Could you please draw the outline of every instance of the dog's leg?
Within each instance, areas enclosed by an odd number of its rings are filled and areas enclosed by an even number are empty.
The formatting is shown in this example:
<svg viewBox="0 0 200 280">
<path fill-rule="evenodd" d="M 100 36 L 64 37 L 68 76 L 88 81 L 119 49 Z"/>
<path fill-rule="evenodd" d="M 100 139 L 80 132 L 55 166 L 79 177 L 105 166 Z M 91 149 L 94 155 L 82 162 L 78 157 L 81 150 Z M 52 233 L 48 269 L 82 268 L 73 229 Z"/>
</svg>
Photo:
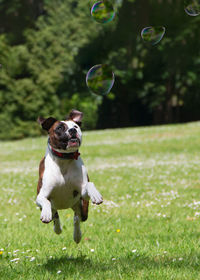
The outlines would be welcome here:
<svg viewBox="0 0 200 280">
<path fill-rule="evenodd" d="M 101 195 L 97 189 L 96 188 L 94 184 L 94 183 L 91 182 L 87 182 L 87 183 L 83 189 L 82 191 L 82 195 L 83 199 L 89 200 L 89 198 L 91 199 L 92 203 L 97 204 L 97 205 L 102 203 L 103 201 L 103 199 Z"/>
<path fill-rule="evenodd" d="M 80 227 L 81 215 L 80 201 L 72 208 L 74 212 L 74 228 L 73 237 L 74 241 L 78 244 L 81 240 L 82 235 Z"/>
<path fill-rule="evenodd" d="M 73 237 L 74 241 L 78 244 L 81 240 L 82 234 L 80 228 L 80 217 L 77 215 L 78 216 L 74 215 L 74 230 Z"/>
<path fill-rule="evenodd" d="M 57 211 L 56 210 L 52 210 L 54 226 L 54 231 L 56 234 L 60 234 L 62 232 L 62 228 L 60 222 L 59 216 Z"/>
<path fill-rule="evenodd" d="M 43 223 L 48 223 L 52 221 L 52 214 L 51 203 L 46 197 L 44 194 L 42 189 L 41 189 L 38 195 L 36 200 L 36 204 L 42 209 L 41 213 L 41 217 L 40 218 Z"/>
</svg>

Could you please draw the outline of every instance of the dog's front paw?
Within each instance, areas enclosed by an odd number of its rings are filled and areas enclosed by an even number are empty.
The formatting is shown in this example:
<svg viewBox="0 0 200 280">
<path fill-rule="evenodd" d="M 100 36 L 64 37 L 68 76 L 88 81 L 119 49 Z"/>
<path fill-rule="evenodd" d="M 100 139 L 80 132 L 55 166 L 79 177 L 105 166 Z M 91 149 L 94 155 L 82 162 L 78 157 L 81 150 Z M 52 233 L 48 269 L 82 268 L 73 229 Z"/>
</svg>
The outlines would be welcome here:
<svg viewBox="0 0 200 280">
<path fill-rule="evenodd" d="M 93 204 L 97 204 L 98 205 L 102 203 L 103 201 L 103 199 L 101 195 L 97 189 L 95 188 L 94 184 L 89 182 L 88 185 L 88 193 L 91 200 Z"/>
<path fill-rule="evenodd" d="M 44 223 L 48 223 L 52 221 L 52 214 L 51 210 L 45 209 L 46 208 L 42 209 L 40 220 Z"/>
<path fill-rule="evenodd" d="M 102 203 L 103 203 L 103 199 L 100 193 L 98 191 L 93 195 L 91 195 L 91 199 L 92 203 L 98 205 Z"/>
</svg>

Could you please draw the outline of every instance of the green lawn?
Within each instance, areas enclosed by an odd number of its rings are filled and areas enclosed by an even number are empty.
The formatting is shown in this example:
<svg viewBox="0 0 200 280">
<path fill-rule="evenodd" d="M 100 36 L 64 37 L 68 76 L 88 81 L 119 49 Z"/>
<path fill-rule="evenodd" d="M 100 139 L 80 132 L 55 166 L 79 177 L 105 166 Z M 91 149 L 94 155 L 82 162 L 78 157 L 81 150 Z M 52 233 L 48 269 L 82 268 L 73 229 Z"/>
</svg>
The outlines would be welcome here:
<svg viewBox="0 0 200 280">
<path fill-rule="evenodd" d="M 108 130 L 84 133 L 83 144 L 80 151 L 89 172 L 90 177 L 104 197 L 104 204 L 98 206 L 90 205 L 89 218 L 82 226 L 82 242 L 78 245 L 73 242 L 73 214 L 72 210 L 59 211 L 63 228 L 62 234 L 58 236 L 54 233 L 52 224 L 42 224 L 40 220 L 40 212 L 37 208 L 35 203 L 38 174 L 38 164 L 46 149 L 46 137 L 12 142 L 1 142 L 0 157 L 0 201 L 1 205 L 0 216 L 0 279 L 91 279 L 141 279 L 164 280 L 168 279 L 193 280 L 200 279 L 200 122 L 188 124 L 142 128 Z"/>
</svg>

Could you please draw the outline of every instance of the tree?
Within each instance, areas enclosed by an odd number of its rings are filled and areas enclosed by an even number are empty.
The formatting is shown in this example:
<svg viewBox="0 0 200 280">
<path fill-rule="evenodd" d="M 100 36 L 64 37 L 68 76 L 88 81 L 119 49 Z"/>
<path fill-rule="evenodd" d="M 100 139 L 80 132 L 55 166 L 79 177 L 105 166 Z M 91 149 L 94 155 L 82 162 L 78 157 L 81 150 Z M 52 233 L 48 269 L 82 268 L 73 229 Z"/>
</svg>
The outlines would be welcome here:
<svg viewBox="0 0 200 280">
<path fill-rule="evenodd" d="M 78 54 L 80 48 L 89 42 L 90 38 L 99 30 L 88 21 L 89 13 L 88 5 L 81 2 L 69 0 L 58 0 L 56 1 L 46 1 L 44 8 L 44 15 L 41 15 L 36 22 L 35 29 L 26 29 L 24 32 L 26 40 L 25 44 L 13 46 L 9 46 L 9 40 L 6 36 L 2 36 L 2 44 L 0 48 L 1 52 L 0 59 L 3 63 L 0 82 L 0 100 L 2 107 L 2 111 L 0 115 L 0 124 L 5 123 L 8 119 L 10 129 L 7 129 L 5 134 L 5 125 L 2 125 L 0 129 L 1 138 L 20 138 L 29 135 L 36 135 L 40 132 L 36 127 L 36 119 L 39 114 L 46 116 L 53 115 L 58 118 L 63 118 L 71 108 L 68 106 L 77 105 L 80 109 L 89 109 L 90 118 L 86 117 L 86 127 L 90 128 L 95 126 L 97 106 L 99 101 L 89 93 L 85 85 L 85 81 L 84 76 L 78 77 L 79 67 L 75 60 Z M 82 87 L 83 92 L 79 93 L 76 91 Z M 77 95 L 81 95 L 81 98 L 77 98 Z M 29 127 L 33 127 L 31 131 Z"/>
</svg>

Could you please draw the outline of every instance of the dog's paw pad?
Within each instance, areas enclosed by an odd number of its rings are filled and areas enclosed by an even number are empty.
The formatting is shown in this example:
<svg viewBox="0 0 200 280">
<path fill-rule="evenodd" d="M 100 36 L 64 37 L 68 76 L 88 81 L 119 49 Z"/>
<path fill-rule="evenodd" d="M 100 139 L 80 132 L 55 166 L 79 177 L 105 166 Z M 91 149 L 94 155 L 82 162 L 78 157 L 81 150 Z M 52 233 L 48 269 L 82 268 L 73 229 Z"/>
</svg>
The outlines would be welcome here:
<svg viewBox="0 0 200 280">
<path fill-rule="evenodd" d="M 98 191 L 96 191 L 92 193 L 91 196 L 91 200 L 93 204 L 97 204 L 98 205 L 102 203 L 103 201 L 103 199 L 101 195 Z"/>
<path fill-rule="evenodd" d="M 94 198 L 91 198 L 92 203 L 98 205 L 102 203 L 103 203 L 103 198 L 101 197 L 96 198 L 98 197 L 92 197 Z"/>
</svg>

